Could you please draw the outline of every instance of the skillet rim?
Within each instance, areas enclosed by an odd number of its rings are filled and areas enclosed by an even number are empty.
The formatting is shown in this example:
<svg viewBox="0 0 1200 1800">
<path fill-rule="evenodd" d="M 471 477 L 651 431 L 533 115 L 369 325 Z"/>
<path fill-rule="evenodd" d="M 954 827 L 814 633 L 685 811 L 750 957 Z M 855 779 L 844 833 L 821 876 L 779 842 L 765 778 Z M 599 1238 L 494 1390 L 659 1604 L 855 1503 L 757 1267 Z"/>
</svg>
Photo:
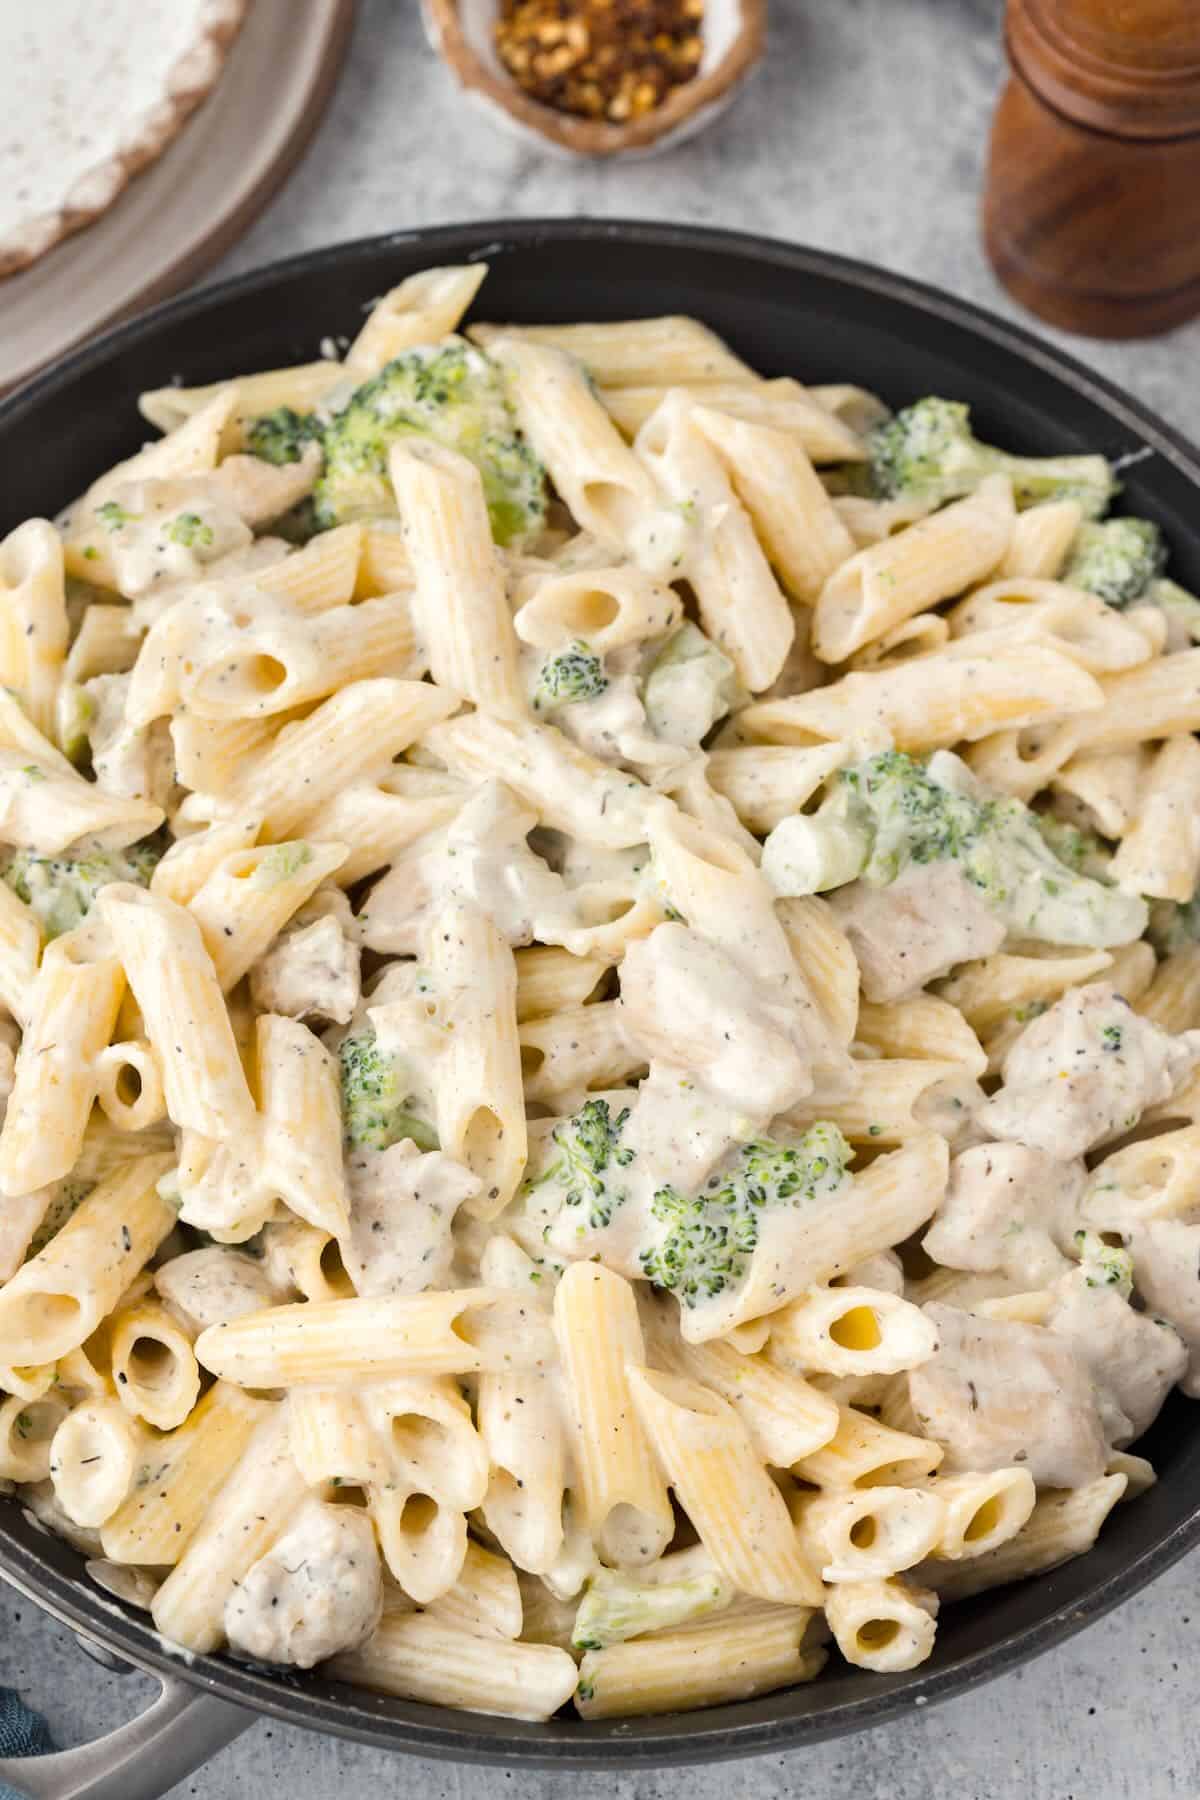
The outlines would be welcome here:
<svg viewBox="0 0 1200 1800">
<path fill-rule="evenodd" d="M 166 1648 L 141 1615 L 62 1571 L 11 1533 L 12 1512 L 0 1509 L 0 1569 L 34 1605 L 144 1669 L 171 1674 L 266 1716 L 382 1747 L 438 1758 L 530 1768 L 564 1767 L 606 1769 L 680 1766 L 798 1747 L 888 1722 L 994 1678 L 1064 1642 L 1150 1583 L 1200 1542 L 1200 1494 L 1162 1537 L 1075 1598 L 1055 1605 L 1045 1616 L 965 1655 L 949 1669 L 891 1677 L 859 1675 L 862 1696 L 809 1713 L 740 1720 L 746 1709 L 783 1708 L 791 1690 L 693 1713 L 590 1723 L 556 1718 L 544 1726 L 425 1706 L 327 1684 L 338 1697 L 313 1694 L 293 1678 L 214 1656 L 195 1657 Z M 962 329 L 1069 387 L 1155 451 L 1200 492 L 1200 454 L 1181 433 L 1113 383 L 1029 331 L 926 283 L 847 257 L 760 234 L 640 219 L 552 219 L 485 220 L 377 234 L 295 254 L 178 296 L 100 334 L 0 400 L 0 443 L 74 382 L 157 331 L 290 278 L 373 259 L 391 250 L 471 260 L 543 247 L 599 242 L 732 255 L 748 265 L 833 280 Z"/>
</svg>

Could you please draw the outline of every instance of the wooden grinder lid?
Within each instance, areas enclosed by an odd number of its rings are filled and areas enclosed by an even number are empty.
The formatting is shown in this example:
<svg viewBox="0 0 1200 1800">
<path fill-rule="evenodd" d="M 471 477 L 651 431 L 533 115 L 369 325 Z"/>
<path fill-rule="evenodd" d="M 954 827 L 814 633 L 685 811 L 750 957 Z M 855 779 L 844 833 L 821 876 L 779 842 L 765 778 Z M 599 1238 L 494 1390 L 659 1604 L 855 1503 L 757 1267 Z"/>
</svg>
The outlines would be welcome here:
<svg viewBox="0 0 1200 1800">
<path fill-rule="evenodd" d="M 1009 0 L 1007 19 L 1008 50 L 1015 68 L 1046 103 L 1068 118 L 1093 129 L 1119 136 L 1163 140 L 1200 133 L 1200 0 Z"/>
</svg>

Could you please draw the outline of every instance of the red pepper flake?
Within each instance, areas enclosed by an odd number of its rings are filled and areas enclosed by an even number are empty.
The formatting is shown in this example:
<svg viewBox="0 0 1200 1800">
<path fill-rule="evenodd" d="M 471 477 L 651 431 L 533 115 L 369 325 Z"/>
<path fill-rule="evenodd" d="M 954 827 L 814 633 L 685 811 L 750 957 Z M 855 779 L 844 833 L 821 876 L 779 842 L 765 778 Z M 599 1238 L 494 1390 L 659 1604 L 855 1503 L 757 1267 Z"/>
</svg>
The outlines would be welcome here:
<svg viewBox="0 0 1200 1800">
<path fill-rule="evenodd" d="M 621 123 L 648 113 L 661 104 L 671 89 L 695 77 L 701 60 L 704 0 L 501 0 L 495 34 L 499 57 L 518 85 L 533 98 L 560 111 Z"/>
</svg>

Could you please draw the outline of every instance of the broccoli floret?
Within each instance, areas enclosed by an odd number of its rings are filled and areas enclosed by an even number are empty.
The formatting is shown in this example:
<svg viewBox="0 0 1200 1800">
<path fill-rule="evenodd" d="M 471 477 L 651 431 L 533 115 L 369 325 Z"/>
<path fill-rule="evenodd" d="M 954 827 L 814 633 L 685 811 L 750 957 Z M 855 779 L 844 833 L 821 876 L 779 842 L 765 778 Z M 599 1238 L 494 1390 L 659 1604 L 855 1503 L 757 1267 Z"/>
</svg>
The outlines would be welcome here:
<svg viewBox="0 0 1200 1800">
<path fill-rule="evenodd" d="M 695 1570 L 692 1554 L 684 1550 L 658 1565 L 658 1579 L 650 1580 L 634 1571 L 600 1570 L 589 1582 L 577 1611 L 571 1637 L 576 1650 L 596 1650 L 720 1611 L 732 1602 L 734 1590 L 715 1569 Z M 679 1576 L 673 1579 L 667 1575 L 668 1564 L 679 1563 Z"/>
<path fill-rule="evenodd" d="M 3 872 L 3 881 L 36 913 L 48 940 L 78 927 L 89 913 L 99 891 L 110 883 L 124 881 L 147 886 L 166 846 L 160 833 L 120 851 L 95 850 L 77 857 L 66 854 L 51 858 L 38 856 L 28 850 L 15 850 Z"/>
<path fill-rule="evenodd" d="M 1200 890 L 1187 902 L 1182 904 L 1169 901 L 1158 901 L 1152 906 L 1148 936 L 1160 956 L 1165 957 L 1200 942 Z"/>
<path fill-rule="evenodd" d="M 102 504 L 97 508 L 96 517 L 111 532 L 118 530 L 140 515 L 129 513 L 114 500 Z"/>
<path fill-rule="evenodd" d="M 251 453 L 277 466 L 300 461 L 308 443 L 319 440 L 322 429 L 321 421 L 313 414 L 300 414 L 286 406 L 254 419 L 245 430 L 246 444 Z"/>
<path fill-rule="evenodd" d="M 619 1186 L 616 1170 L 630 1166 L 636 1152 L 619 1142 L 631 1112 L 625 1107 L 613 1118 L 607 1100 L 597 1099 L 586 1102 L 579 1112 L 556 1125 L 551 1135 L 559 1154 L 538 1179 L 555 1179 L 563 1186 L 565 1206 L 586 1209 L 588 1226 L 599 1231 L 610 1223 L 614 1210 L 626 1199 L 625 1190 Z"/>
<path fill-rule="evenodd" d="M 740 1146 L 695 1197 L 683 1194 L 669 1185 L 657 1190 L 652 1201 L 652 1215 L 665 1230 L 657 1243 L 639 1255 L 643 1273 L 654 1285 L 674 1292 L 685 1307 L 692 1308 L 743 1282 L 759 1238 L 759 1220 L 763 1210 L 830 1199 L 843 1187 L 852 1152 L 837 1126 L 820 1120 L 794 1145 L 761 1138 Z"/>
<path fill-rule="evenodd" d="M 1065 945 L 1104 947 L 1132 941 L 1146 929 L 1146 902 L 1069 867 L 1054 852 L 1054 828 L 1018 800 L 985 791 L 955 755 L 939 751 L 925 763 L 901 752 L 887 752 L 840 773 L 832 794 L 814 816 L 796 815 L 782 822 L 767 840 L 761 866 L 779 894 L 817 892 L 859 878 L 875 886 L 887 886 L 912 865 L 952 861 L 1011 932 Z"/>
<path fill-rule="evenodd" d="M 207 547 L 214 542 L 213 528 L 203 520 L 199 514 L 185 511 L 177 515 L 169 524 L 165 534 L 168 540 L 184 548 Z"/>
<path fill-rule="evenodd" d="M 1099 1234 L 1082 1228 L 1073 1234 L 1076 1251 L 1088 1286 L 1095 1288 L 1115 1288 L 1124 1299 L 1129 1300 L 1133 1287 L 1133 1262 L 1130 1253 L 1120 1246 L 1110 1246 Z"/>
<path fill-rule="evenodd" d="M 550 712 L 564 705 L 596 698 L 606 690 L 608 682 L 602 657 L 591 650 L 585 642 L 578 640 L 547 658 L 540 670 L 533 696 L 534 711 Z"/>
<path fill-rule="evenodd" d="M 374 1030 L 370 1025 L 343 1038 L 339 1050 L 344 1136 L 354 1148 L 386 1149 L 403 1138 L 410 1138 L 422 1152 L 440 1148 L 434 1128 L 415 1110 L 419 1102 L 408 1086 L 403 1058 L 382 1051 Z"/>
<path fill-rule="evenodd" d="M 734 664 L 693 622 L 685 621 L 666 641 L 646 675 L 643 686 L 643 702 L 649 726 L 660 740 L 683 747 L 696 747 L 714 725 L 739 701 L 739 686 Z"/>
<path fill-rule="evenodd" d="M 1076 873 L 1088 875 L 1100 880 L 1106 878 L 1111 859 L 1110 853 L 1102 841 L 1096 834 L 1050 814 L 1034 813 L 1033 817 L 1041 836 L 1057 860 Z"/>
<path fill-rule="evenodd" d="M 938 505 L 972 493 L 986 476 L 1003 472 L 1011 477 L 1017 506 L 1025 507 L 1049 500 L 1072 499 L 1079 502 L 1090 519 L 1102 516 L 1118 487 L 1110 467 L 1103 455 L 1083 455 L 1049 458 L 1028 458 L 1011 455 L 979 442 L 971 432 L 968 406 L 931 396 L 917 401 L 874 429 L 867 435 L 868 462 L 850 466 L 845 474 L 852 486 L 876 499 L 915 498 Z"/>
<path fill-rule="evenodd" d="M 452 342 L 435 350 L 416 349 L 400 355 L 354 392 L 321 432 L 326 466 L 312 494 L 316 524 L 319 530 L 364 517 L 396 514 L 387 466 L 389 448 L 405 434 L 423 434 L 468 458 L 480 471 L 494 539 L 504 546 L 538 533 L 545 519 L 545 470 L 520 434 L 499 371 L 482 352 L 465 343 Z"/>
<path fill-rule="evenodd" d="M 1087 522 L 1080 527 L 1061 580 L 1089 591 L 1113 607 L 1123 608 L 1143 598 L 1152 581 L 1162 573 L 1167 555 L 1160 530 L 1152 521 L 1122 516 L 1102 522 Z"/>
</svg>

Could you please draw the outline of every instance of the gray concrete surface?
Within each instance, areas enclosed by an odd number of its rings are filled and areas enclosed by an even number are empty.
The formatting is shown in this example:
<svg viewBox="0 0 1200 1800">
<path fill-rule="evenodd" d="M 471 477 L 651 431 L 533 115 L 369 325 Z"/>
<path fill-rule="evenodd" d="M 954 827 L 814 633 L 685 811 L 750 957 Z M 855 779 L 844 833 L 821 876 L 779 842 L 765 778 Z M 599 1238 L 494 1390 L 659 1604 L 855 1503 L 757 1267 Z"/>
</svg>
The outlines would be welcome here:
<svg viewBox="0 0 1200 1800">
<path fill-rule="evenodd" d="M 307 158 L 286 189 L 225 264 L 227 272 L 248 269 L 285 253 L 376 230 L 502 214 L 663 216 L 739 226 L 803 240 L 900 269 L 1016 317 L 981 258 L 976 229 L 977 196 L 988 121 L 1002 72 L 998 0 L 772 0 L 772 53 L 752 92 L 707 137 L 651 163 L 623 168 L 564 165 L 503 139 L 462 105 L 423 41 L 414 0 L 364 0 L 347 70 L 334 104 Z M 1055 1654 L 976 1693 L 868 1736 L 798 1754 L 699 1771 L 569 1777 L 573 1800 L 775 1800 L 801 1793 L 814 1800 L 854 1793 L 858 1800 L 1172 1800 L 1200 1793 L 1200 1713 L 1195 1704 L 1196 1641 L 1200 1622 L 1200 1557 L 1191 1559 L 1130 1605 Z M 172 1800 L 323 1800 L 400 1792 L 424 1800 L 552 1800 L 563 1780 L 403 1759 L 262 1722 L 172 1793 Z M 0 1682 L 14 1685 L 48 1713 L 62 1744 L 107 1730 L 153 1694 L 150 1682 L 108 1676 L 79 1654 L 70 1637 L 0 1590 Z M 1059 340 L 1200 439 L 1200 323 L 1154 343 L 1119 346 Z"/>
</svg>

